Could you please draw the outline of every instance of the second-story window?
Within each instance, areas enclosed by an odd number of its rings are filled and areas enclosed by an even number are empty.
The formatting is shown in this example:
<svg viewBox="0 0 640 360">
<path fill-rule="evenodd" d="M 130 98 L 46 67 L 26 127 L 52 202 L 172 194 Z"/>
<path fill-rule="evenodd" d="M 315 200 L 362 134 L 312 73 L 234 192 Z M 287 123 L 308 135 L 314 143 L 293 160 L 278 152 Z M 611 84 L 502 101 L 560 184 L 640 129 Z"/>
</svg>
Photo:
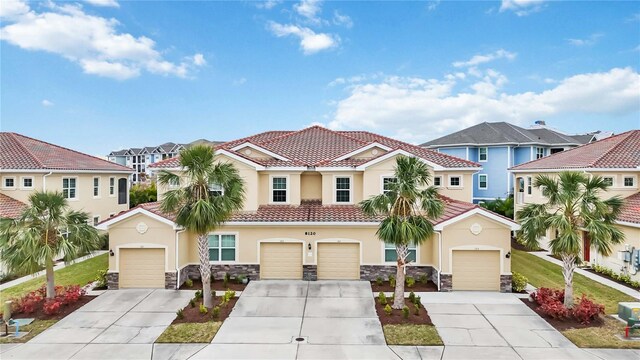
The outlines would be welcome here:
<svg viewBox="0 0 640 360">
<path fill-rule="evenodd" d="M 480 174 L 479 176 L 478 174 L 479 186 L 478 184 L 479 188 L 484 190 L 488 188 L 488 175 L 486 174 Z"/>
<path fill-rule="evenodd" d="M 614 186 L 614 178 L 609 176 L 610 177 L 603 177 L 603 183 L 607 186 L 611 187 Z"/>
<path fill-rule="evenodd" d="M 450 176 L 449 179 L 449 186 L 452 187 L 461 187 L 462 183 L 461 177 L 459 176 Z"/>
<path fill-rule="evenodd" d="M 222 196 L 224 193 L 224 188 L 219 184 L 213 183 L 209 185 L 209 190 L 212 195 L 217 196 Z"/>
<path fill-rule="evenodd" d="M 22 188 L 27 189 L 32 189 L 33 187 L 33 177 L 23 177 L 22 180 Z"/>
<path fill-rule="evenodd" d="M 532 195 L 532 177 L 528 176 L 527 179 L 527 195 Z"/>
<path fill-rule="evenodd" d="M 479 161 L 482 162 L 486 162 L 488 159 L 488 148 L 486 147 L 483 147 L 479 148 Z"/>
<path fill-rule="evenodd" d="M 635 185 L 635 178 L 630 176 L 625 176 L 623 180 L 624 187 L 634 187 Z"/>
<path fill-rule="evenodd" d="M 336 193 L 335 194 L 337 203 L 351 203 L 351 177 L 335 177 L 335 189 Z"/>
<path fill-rule="evenodd" d="M 75 178 L 62 178 L 63 186 L 62 185 L 62 190 L 64 198 L 69 199 L 76 199 L 77 197 L 77 179 Z"/>
<path fill-rule="evenodd" d="M 3 188 L 15 188 L 15 177 L 7 177 L 3 178 L 3 184 L 2 182 Z"/>
<path fill-rule="evenodd" d="M 442 186 L 442 176 L 435 176 L 433 179 L 433 186 L 438 187 Z"/>
<path fill-rule="evenodd" d="M 272 195 L 271 193 L 273 203 L 287 203 L 287 192 L 288 190 L 287 177 L 273 177 L 272 180 Z"/>
<path fill-rule="evenodd" d="M 535 150 L 535 159 L 539 159 L 544 157 L 545 155 L 545 149 L 541 147 L 536 147 Z"/>
<path fill-rule="evenodd" d="M 391 191 L 391 188 L 394 183 L 396 183 L 397 179 L 394 177 L 383 177 L 382 180 L 382 192 L 385 193 Z"/>
<path fill-rule="evenodd" d="M 115 195 L 115 177 L 110 177 L 109 180 L 109 195 L 111 196 Z"/>
<path fill-rule="evenodd" d="M 93 180 L 93 197 L 99 197 L 100 195 L 100 178 L 98 177 L 94 177 Z"/>
</svg>

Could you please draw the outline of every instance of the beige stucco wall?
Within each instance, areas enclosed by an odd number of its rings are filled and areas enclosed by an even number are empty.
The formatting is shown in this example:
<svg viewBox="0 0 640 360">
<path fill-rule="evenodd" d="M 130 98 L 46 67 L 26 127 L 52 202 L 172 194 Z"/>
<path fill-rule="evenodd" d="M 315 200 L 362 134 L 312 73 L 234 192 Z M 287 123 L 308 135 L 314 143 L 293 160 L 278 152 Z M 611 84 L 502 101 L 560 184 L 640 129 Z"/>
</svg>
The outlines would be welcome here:
<svg viewBox="0 0 640 360">
<path fill-rule="evenodd" d="M 274 171 L 262 171 L 258 173 L 259 184 L 258 182 L 258 205 L 266 205 L 271 203 L 271 182 L 272 177 L 284 176 L 288 178 L 287 184 L 289 201 L 286 203 L 277 203 L 275 204 L 290 205 L 300 205 L 301 185 L 301 176 L 300 172 Z"/>
<path fill-rule="evenodd" d="M 118 179 L 123 178 L 127 179 L 129 175 L 120 173 L 53 173 L 45 177 L 43 173 L 12 173 L 2 172 L 0 175 L 0 186 L 4 186 L 4 178 L 9 177 L 15 178 L 16 189 L 0 188 L 1 193 L 25 203 L 28 203 L 28 197 L 35 191 L 57 191 L 62 192 L 62 178 L 71 177 L 77 179 L 76 189 L 76 199 L 68 199 L 68 203 L 71 208 L 75 210 L 87 212 L 92 219 L 95 216 L 99 216 L 101 221 L 107 219 L 110 214 L 116 214 L 129 208 L 128 203 L 124 204 L 118 204 Z M 100 193 L 98 197 L 93 197 L 93 177 L 100 177 Z M 33 188 L 29 189 L 22 188 L 22 178 L 29 177 L 33 178 Z M 114 195 L 109 195 L 109 177 L 115 177 L 115 187 Z"/>
<path fill-rule="evenodd" d="M 377 146 L 375 146 L 369 149 L 353 155 L 351 158 L 358 159 L 367 159 L 380 156 L 386 153 L 387 153 L 387 151 Z"/>
<path fill-rule="evenodd" d="M 113 251 L 115 256 L 109 256 L 109 270 L 113 272 L 118 271 L 119 248 L 125 247 L 144 248 L 156 248 L 161 247 L 166 249 L 166 269 L 169 271 L 176 269 L 175 248 L 175 232 L 171 226 L 147 216 L 138 214 L 115 224 L 108 229 L 109 235 L 109 249 Z M 147 225 L 147 230 L 142 234 L 135 228 L 142 223 Z"/>
<path fill-rule="evenodd" d="M 510 236 L 510 229 L 505 225 L 492 220 L 477 214 L 447 226 L 443 230 L 442 273 L 451 273 L 451 262 L 452 250 L 458 249 L 463 250 L 502 250 L 502 268 L 501 273 L 506 275 L 511 273 L 510 259 L 505 258 L 507 253 L 511 251 Z M 477 223 L 483 228 L 478 235 L 474 235 L 471 231 L 471 226 Z"/>
<path fill-rule="evenodd" d="M 322 200 L 322 175 L 317 172 L 305 172 L 301 174 L 300 183 L 300 189 L 301 193 L 300 196 L 301 200 Z"/>
<path fill-rule="evenodd" d="M 621 225 L 616 226 L 625 234 L 625 239 L 623 243 L 613 246 L 611 254 L 606 257 L 594 251 L 591 252 L 592 263 L 593 262 L 619 272 L 622 268 L 630 269 L 628 264 L 618 258 L 620 251 L 626 250 L 626 245 L 630 248 L 640 249 L 640 228 Z M 634 275 L 630 274 L 635 281 L 640 281 L 640 271 Z"/>
</svg>

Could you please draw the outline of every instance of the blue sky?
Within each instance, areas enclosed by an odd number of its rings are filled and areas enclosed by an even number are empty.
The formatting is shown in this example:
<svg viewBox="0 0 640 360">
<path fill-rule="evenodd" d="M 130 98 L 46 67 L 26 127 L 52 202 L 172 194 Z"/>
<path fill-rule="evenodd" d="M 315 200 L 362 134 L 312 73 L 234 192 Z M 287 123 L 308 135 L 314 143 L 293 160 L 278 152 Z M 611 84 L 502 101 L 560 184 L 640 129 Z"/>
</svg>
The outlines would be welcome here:
<svg viewBox="0 0 640 360">
<path fill-rule="evenodd" d="M 120 148 L 159 144 L 167 141 L 188 142 L 198 138 L 229 140 L 266 130 L 295 129 L 318 123 L 337 129 L 365 129 L 417 143 L 484 121 L 509 121 L 526 127 L 538 118 L 570 134 L 601 129 L 620 132 L 640 126 L 640 2 L 551 2 L 524 0 L 473 2 L 278 2 L 168 2 L 99 0 L 71 2 L 4 2 L 0 10 L 1 67 L 0 126 L 3 131 L 14 131 L 96 155 Z"/>
</svg>

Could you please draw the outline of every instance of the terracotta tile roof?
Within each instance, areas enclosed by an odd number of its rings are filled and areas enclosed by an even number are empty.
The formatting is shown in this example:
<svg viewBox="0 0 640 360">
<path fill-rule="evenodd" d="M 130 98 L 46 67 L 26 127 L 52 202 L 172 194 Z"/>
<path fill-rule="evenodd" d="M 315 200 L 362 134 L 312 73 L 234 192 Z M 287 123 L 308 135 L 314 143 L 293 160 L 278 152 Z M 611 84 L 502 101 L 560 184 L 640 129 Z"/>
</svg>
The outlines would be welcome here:
<svg viewBox="0 0 640 360">
<path fill-rule="evenodd" d="M 365 147 L 373 143 L 378 143 L 394 150 L 403 150 L 431 162 L 446 168 L 480 168 L 479 164 L 424 148 L 365 131 L 336 131 L 317 126 L 313 126 L 297 131 L 274 131 L 266 132 L 221 144 L 218 148 L 225 150 L 264 166 L 301 166 L 332 167 L 336 166 L 349 167 L 360 165 L 370 160 L 349 159 L 337 161 L 335 159 Z M 278 161 L 249 158 L 237 151 L 231 150 L 235 147 L 244 143 L 251 143 L 288 159 L 288 161 L 278 160 Z M 179 160 L 174 158 L 150 165 L 149 168 L 174 168 L 179 166 Z M 377 157 L 385 155 L 381 154 Z"/>
<path fill-rule="evenodd" d="M 624 204 L 620 214 L 617 220 L 627 222 L 633 223 L 640 224 L 640 192 L 639 192 L 624 199 Z"/>
<path fill-rule="evenodd" d="M 275 224 L 285 222 L 380 222 L 384 216 L 366 216 L 357 205 L 335 205 L 323 206 L 319 200 L 303 200 L 299 206 L 281 205 L 260 205 L 257 211 L 249 212 L 239 212 L 233 215 L 229 222 L 271 222 Z M 434 225 L 441 223 L 480 207 L 472 203 L 464 202 L 441 196 L 445 204 L 444 214 L 434 221 Z M 139 204 L 136 208 L 120 213 L 116 217 L 120 216 L 137 208 L 141 208 L 172 221 L 176 221 L 174 215 L 166 214 L 161 211 L 159 202 Z M 502 217 L 510 221 L 514 220 Z"/>
<path fill-rule="evenodd" d="M 525 163 L 511 168 L 512 170 L 566 169 L 583 168 L 596 168 L 600 169 L 615 168 L 640 168 L 640 130 L 633 130 L 616 135 L 572 149 L 557 153 L 547 157 Z"/>
<path fill-rule="evenodd" d="M 3 194 L 0 194 L 0 218 L 5 218 L 14 219 L 18 217 L 27 206 L 26 204 Z"/>
<path fill-rule="evenodd" d="M 0 132 L 0 169 L 43 170 L 83 170 L 106 171 L 120 171 L 133 172 L 132 169 L 92 156 L 15 133 L 7 132 Z"/>
</svg>

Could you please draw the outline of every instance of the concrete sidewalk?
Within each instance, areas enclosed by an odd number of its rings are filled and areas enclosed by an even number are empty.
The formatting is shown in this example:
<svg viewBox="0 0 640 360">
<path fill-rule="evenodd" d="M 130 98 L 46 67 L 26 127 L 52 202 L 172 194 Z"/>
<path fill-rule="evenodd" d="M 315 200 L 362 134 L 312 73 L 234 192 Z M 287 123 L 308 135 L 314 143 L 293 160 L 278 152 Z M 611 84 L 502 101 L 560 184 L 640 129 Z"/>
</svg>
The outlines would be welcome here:
<svg viewBox="0 0 640 360">
<path fill-rule="evenodd" d="M 635 290 L 603 277 L 585 270 L 577 268 L 575 272 L 597 282 L 615 289 L 628 295 L 640 300 L 640 291 Z M 550 252 L 544 251 L 537 252 L 529 252 L 529 253 L 542 259 L 560 266 L 562 266 L 562 262 L 550 256 Z"/>
</svg>

